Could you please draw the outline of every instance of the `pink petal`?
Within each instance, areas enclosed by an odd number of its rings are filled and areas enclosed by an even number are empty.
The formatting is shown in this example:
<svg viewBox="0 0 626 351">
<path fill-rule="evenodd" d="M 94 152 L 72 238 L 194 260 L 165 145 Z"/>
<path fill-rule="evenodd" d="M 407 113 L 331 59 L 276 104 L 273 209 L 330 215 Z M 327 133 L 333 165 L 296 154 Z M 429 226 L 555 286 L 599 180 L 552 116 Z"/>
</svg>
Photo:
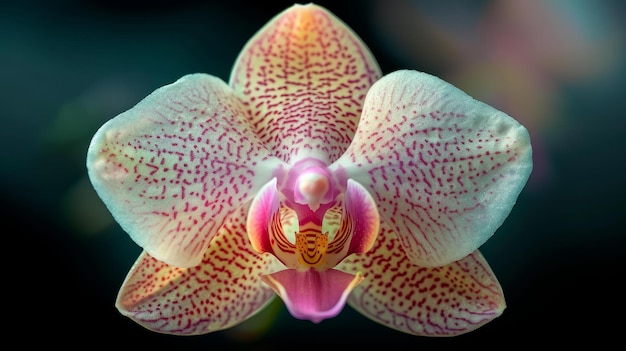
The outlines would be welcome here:
<svg viewBox="0 0 626 351">
<path fill-rule="evenodd" d="M 264 185 L 251 202 L 246 224 L 248 236 L 252 246 L 258 253 L 270 253 L 279 259 L 287 268 L 294 268 L 297 266 L 298 258 L 295 251 L 295 245 L 285 234 L 281 221 L 281 215 L 278 191 L 276 187 L 276 178 Z"/>
<path fill-rule="evenodd" d="M 313 4 L 292 6 L 269 21 L 246 45 L 236 61 L 229 83 L 246 103 L 255 129 L 265 144 L 283 160 L 292 164 L 307 157 L 315 157 L 329 164 L 337 158 L 347 149 L 356 129 L 365 95 L 370 86 L 380 77 L 380 71 L 376 62 L 366 45 L 339 19 L 322 7 Z"/>
<path fill-rule="evenodd" d="M 349 220 L 351 223 L 352 233 L 349 254 L 356 253 L 363 253 L 369 251 L 374 244 L 379 230 L 380 222 L 376 204 L 366 189 L 360 184 L 348 178 L 346 191 L 344 195 L 344 216 L 343 221 Z"/>
<path fill-rule="evenodd" d="M 336 172 L 345 171 L 348 176 L 369 189 L 378 205 L 381 218 L 399 235 L 403 246 L 412 262 L 424 266 L 437 266 L 451 263 L 468 255 L 485 242 L 497 229 L 508 215 L 530 174 L 532 167 L 530 139 L 526 129 L 511 117 L 485 104 L 475 100 L 450 84 L 433 76 L 414 71 L 398 71 L 384 77 L 373 86 L 366 99 L 363 114 L 353 142 L 345 155 L 329 168 Z"/>
<path fill-rule="evenodd" d="M 380 220 L 376 205 L 368 191 L 355 181 L 348 179 L 346 191 L 343 200 L 343 209 L 340 223 L 332 240 L 329 244 L 326 254 L 327 267 L 334 267 L 347 256 L 354 254 L 359 254 L 369 251 L 374 244 L 379 231 Z M 331 211 L 329 219 L 334 215 Z"/>
<path fill-rule="evenodd" d="M 369 318 L 389 327 L 406 333 L 423 336 L 452 336 L 462 334 L 476 329 L 501 315 L 506 306 L 501 286 L 483 256 L 477 250 L 461 260 L 445 266 L 430 268 L 414 265 L 404 253 L 400 243 L 393 232 L 384 223 L 374 248 L 364 255 L 351 255 L 337 267 L 347 272 L 363 272 L 364 281 L 353 290 L 348 300 L 349 305 Z"/>
<path fill-rule="evenodd" d="M 360 274 L 353 275 L 335 270 L 318 271 L 314 269 L 303 271 L 288 269 L 261 277 L 280 296 L 291 314 L 296 318 L 307 320 L 318 323 L 325 319 L 331 318 L 339 314 L 345 305 L 346 300 L 352 289 L 362 281 Z"/>
<path fill-rule="evenodd" d="M 272 226 L 277 225 L 281 227 L 279 218 L 273 221 L 273 217 L 280 217 L 279 209 L 280 203 L 278 192 L 276 186 L 276 178 L 274 178 L 263 186 L 252 200 L 247 218 L 247 231 L 253 248 L 259 253 L 268 252 L 272 252 L 271 235 Z"/>
<path fill-rule="evenodd" d="M 189 268 L 179 268 L 168 265 L 151 257 L 145 251 L 139 258 L 128 275 L 119 293 L 116 305 L 122 314 L 129 317 L 141 325 L 151 330 L 167 334 L 196 335 L 229 328 L 247 319 L 264 307 L 275 295 L 271 289 L 260 280 L 261 275 L 279 269 L 280 265 L 272 256 L 256 254 L 251 247 L 246 235 L 243 220 L 246 211 L 241 208 L 228 218 L 207 250 L 200 265 Z"/>
<path fill-rule="evenodd" d="M 111 120 L 101 127 L 92 139 L 87 158 L 87 168 L 94 187 L 117 221 L 136 243 L 157 259 L 176 266 L 189 267 L 199 264 L 211 240 L 227 216 L 252 197 L 261 186 L 271 178 L 271 172 L 280 164 L 261 143 L 251 129 L 242 104 L 225 83 L 214 77 L 202 74 L 184 76 L 176 82 L 158 89 L 134 107 Z"/>
</svg>

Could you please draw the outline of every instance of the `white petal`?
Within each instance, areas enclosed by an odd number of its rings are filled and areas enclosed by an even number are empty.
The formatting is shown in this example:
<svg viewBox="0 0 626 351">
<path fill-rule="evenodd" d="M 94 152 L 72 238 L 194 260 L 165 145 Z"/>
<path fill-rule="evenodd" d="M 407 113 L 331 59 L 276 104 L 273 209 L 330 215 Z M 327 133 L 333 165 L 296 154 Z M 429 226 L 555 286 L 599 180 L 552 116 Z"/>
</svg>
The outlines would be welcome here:
<svg viewBox="0 0 626 351">
<path fill-rule="evenodd" d="M 329 168 L 343 172 L 369 189 L 378 205 L 381 218 L 398 234 L 405 250 L 413 263 L 423 266 L 437 266 L 451 263 L 470 254 L 491 237 L 509 214 L 532 170 L 531 147 L 528 132 L 522 125 L 508 115 L 472 98 L 460 90 L 439 78 L 420 72 L 403 70 L 387 75 L 377 82 L 368 93 L 360 122 L 353 142 L 343 156 Z"/>
<path fill-rule="evenodd" d="M 132 239 L 152 256 L 171 265 L 182 267 L 196 266 L 200 261 L 207 247 L 227 216 L 252 197 L 261 186 L 271 178 L 271 172 L 282 163 L 271 155 L 252 131 L 241 103 L 226 84 L 217 78 L 202 74 L 184 76 L 176 82 L 158 89 L 132 108 L 109 121 L 98 130 L 92 140 L 88 151 L 87 166 L 93 186 L 122 228 L 128 232 Z"/>
</svg>

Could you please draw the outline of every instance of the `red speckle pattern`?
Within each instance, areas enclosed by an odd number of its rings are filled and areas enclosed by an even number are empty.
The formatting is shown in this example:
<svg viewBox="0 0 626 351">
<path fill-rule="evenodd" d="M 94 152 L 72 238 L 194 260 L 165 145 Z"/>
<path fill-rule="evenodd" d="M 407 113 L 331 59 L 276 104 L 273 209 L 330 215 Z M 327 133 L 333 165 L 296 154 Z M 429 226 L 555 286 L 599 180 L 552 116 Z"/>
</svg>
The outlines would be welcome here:
<svg viewBox="0 0 626 351">
<path fill-rule="evenodd" d="M 241 95 L 252 118 L 252 124 L 262 141 L 283 160 L 292 164 L 297 160 L 309 156 L 316 157 L 328 163 L 334 162 L 343 153 L 350 143 L 357 126 L 366 92 L 381 75 L 376 62 L 366 46 L 350 29 L 333 15 L 320 7 L 312 5 L 295 5 L 276 17 L 252 38 L 243 50 L 233 70 L 230 84 Z"/>
<path fill-rule="evenodd" d="M 481 254 L 477 250 L 461 260 L 445 266 L 433 268 L 420 267 L 412 264 L 404 253 L 396 235 L 384 224 L 373 249 L 365 254 L 348 256 L 337 268 L 348 273 L 363 272 L 364 281 L 354 289 L 349 298 L 348 304 L 366 316 L 379 323 L 406 333 L 424 336 L 450 336 L 462 334 L 474 330 L 502 314 L 505 304 L 502 290 L 495 276 Z"/>
<path fill-rule="evenodd" d="M 139 258 L 127 277 L 118 296 L 117 305 L 121 312 L 146 328 L 163 333 L 182 335 L 196 335 L 224 329 L 238 324 L 265 306 L 276 295 L 269 287 L 261 282 L 260 275 L 270 273 L 281 267 L 273 256 L 257 254 L 252 248 L 246 235 L 244 219 L 246 211 L 242 208 L 229 217 L 205 253 L 202 262 L 199 266 L 183 269 L 170 266 L 153 258 L 144 252 Z"/>
<path fill-rule="evenodd" d="M 372 87 L 364 106 L 363 115 L 353 143 L 338 163 L 347 169 L 348 176 L 370 189 L 381 216 L 399 235 L 406 252 L 416 263 L 426 266 L 437 266 L 455 261 L 474 251 L 490 237 L 508 215 L 532 168 L 530 143 L 526 129 L 509 116 L 473 99 L 449 84 L 435 77 L 413 71 L 401 71 L 384 77 Z"/>
<path fill-rule="evenodd" d="M 209 75 L 197 74 L 184 77 L 175 83 L 157 90 L 133 108 L 105 124 L 94 137 L 89 151 L 88 166 L 94 186 L 117 220 L 136 242 L 153 256 L 170 264 L 186 267 L 197 264 L 226 216 L 255 194 L 257 172 L 272 168 L 278 160 L 273 163 L 268 151 L 259 141 L 250 129 L 240 102 L 225 83 Z M 267 175 L 258 185 L 270 180 Z"/>
</svg>

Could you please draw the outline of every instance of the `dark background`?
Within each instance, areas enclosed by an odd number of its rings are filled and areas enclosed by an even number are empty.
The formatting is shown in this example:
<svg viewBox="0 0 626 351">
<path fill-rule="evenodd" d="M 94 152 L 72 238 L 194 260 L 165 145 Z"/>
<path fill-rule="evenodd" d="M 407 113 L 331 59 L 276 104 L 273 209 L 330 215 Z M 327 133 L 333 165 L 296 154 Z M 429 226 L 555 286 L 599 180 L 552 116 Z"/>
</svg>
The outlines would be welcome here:
<svg viewBox="0 0 626 351">
<path fill-rule="evenodd" d="M 615 342 L 624 328 L 624 258 L 625 166 L 625 9 L 622 1 L 569 0 L 459 1 L 318 1 L 354 29 L 371 48 L 384 73 L 405 67 L 436 74 L 476 97 L 512 115 L 529 128 L 534 148 L 535 170 L 507 221 L 481 249 L 503 286 L 508 306 L 503 315 L 475 332 L 453 338 L 414 337 L 382 327 L 346 307 L 339 316 L 317 325 L 291 318 L 279 301 L 240 328 L 196 337 L 176 337 L 149 332 L 118 313 L 114 306 L 115 295 L 140 250 L 114 222 L 93 191 L 86 176 L 85 159 L 89 139 L 101 124 L 132 106 L 155 89 L 191 72 L 206 72 L 226 80 L 240 48 L 267 21 L 293 3 L 282 1 L 170 1 L 30 1 L 0 2 L 0 172 L 4 246 L 3 312 L 5 335 L 22 345 L 89 347 L 173 347 L 186 350 L 237 349 L 258 350 L 309 347 L 388 347 L 448 349 L 462 346 L 496 348 L 523 345 L 569 346 L 589 341 L 598 346 Z"/>
</svg>

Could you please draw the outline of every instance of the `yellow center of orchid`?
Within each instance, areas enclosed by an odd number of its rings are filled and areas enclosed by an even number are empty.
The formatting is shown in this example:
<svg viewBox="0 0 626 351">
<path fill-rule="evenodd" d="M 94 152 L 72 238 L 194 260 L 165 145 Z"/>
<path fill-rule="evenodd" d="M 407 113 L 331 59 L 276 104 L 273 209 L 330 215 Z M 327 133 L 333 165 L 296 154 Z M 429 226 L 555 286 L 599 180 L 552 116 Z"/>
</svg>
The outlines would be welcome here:
<svg viewBox="0 0 626 351">
<path fill-rule="evenodd" d="M 318 227 L 318 230 L 302 231 L 296 233 L 296 242 L 295 244 L 298 256 L 298 260 L 302 267 L 311 267 L 315 268 L 319 267 L 324 263 L 324 259 L 328 246 L 328 233 L 321 234 Z"/>
</svg>

